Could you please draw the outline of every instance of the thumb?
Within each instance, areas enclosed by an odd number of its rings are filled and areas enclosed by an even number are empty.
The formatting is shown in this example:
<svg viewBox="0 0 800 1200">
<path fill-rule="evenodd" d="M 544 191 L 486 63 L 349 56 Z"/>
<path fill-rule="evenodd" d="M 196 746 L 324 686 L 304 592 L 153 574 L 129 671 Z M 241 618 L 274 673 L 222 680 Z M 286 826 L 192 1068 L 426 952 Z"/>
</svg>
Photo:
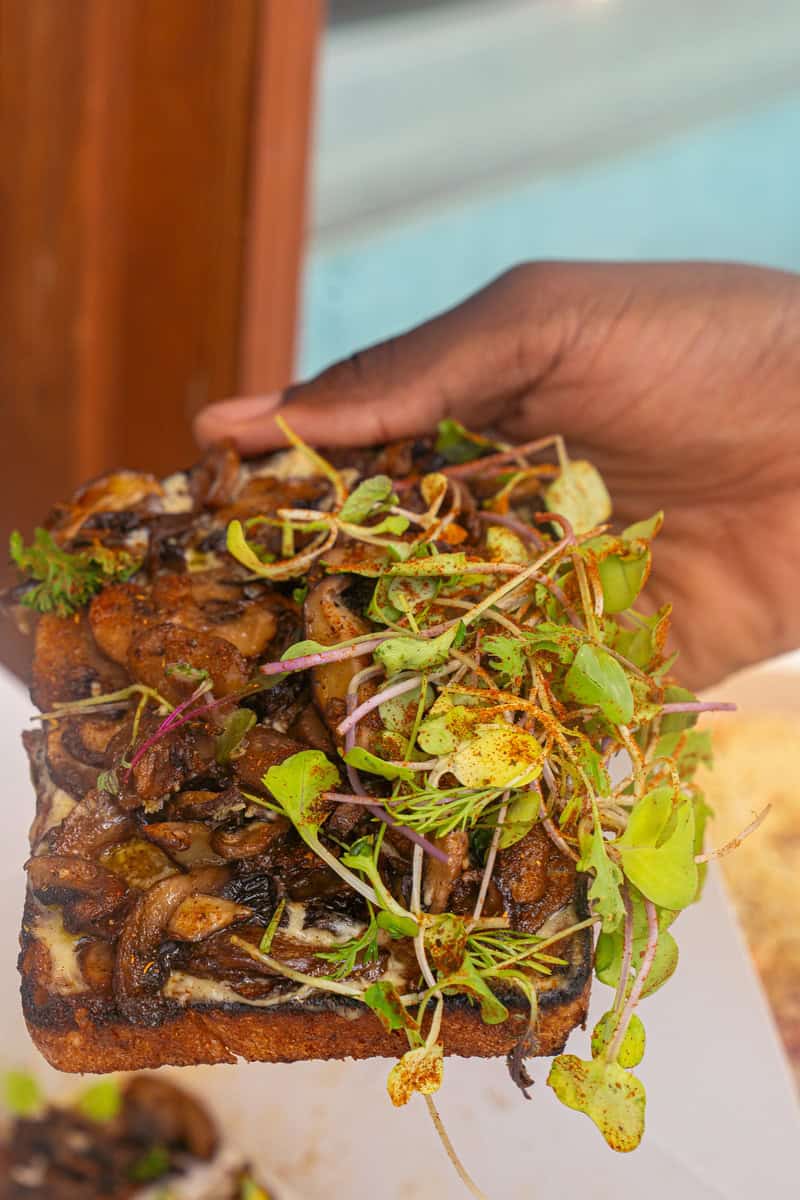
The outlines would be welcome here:
<svg viewBox="0 0 800 1200">
<path fill-rule="evenodd" d="M 281 446 L 286 440 L 273 420 L 278 410 L 299 436 L 313 444 L 333 447 L 375 444 L 429 432 L 444 416 L 454 416 L 479 429 L 494 421 L 516 395 L 522 395 L 540 373 L 553 352 L 535 311 L 535 288 L 530 288 L 530 268 L 516 268 L 458 306 L 402 335 L 382 342 L 332 366 L 313 379 L 272 395 L 241 397 L 210 405 L 195 418 L 195 435 L 202 446 L 226 437 L 232 438 L 242 453 L 253 454 Z M 539 330 L 535 339 L 530 339 L 531 324 Z M 527 343 L 535 341 L 532 356 Z"/>
</svg>

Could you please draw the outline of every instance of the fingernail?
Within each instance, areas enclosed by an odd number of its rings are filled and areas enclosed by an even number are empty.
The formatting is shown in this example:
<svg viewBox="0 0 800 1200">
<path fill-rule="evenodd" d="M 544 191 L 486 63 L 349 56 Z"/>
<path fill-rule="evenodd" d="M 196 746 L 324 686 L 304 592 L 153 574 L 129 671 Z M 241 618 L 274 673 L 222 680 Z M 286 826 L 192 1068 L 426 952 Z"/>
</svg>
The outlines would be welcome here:
<svg viewBox="0 0 800 1200">
<path fill-rule="evenodd" d="M 277 392 L 258 396 L 236 397 L 215 403 L 205 410 L 206 414 L 213 416 L 215 421 L 237 424 L 249 422 L 270 415 L 282 401 L 282 393 Z"/>
</svg>

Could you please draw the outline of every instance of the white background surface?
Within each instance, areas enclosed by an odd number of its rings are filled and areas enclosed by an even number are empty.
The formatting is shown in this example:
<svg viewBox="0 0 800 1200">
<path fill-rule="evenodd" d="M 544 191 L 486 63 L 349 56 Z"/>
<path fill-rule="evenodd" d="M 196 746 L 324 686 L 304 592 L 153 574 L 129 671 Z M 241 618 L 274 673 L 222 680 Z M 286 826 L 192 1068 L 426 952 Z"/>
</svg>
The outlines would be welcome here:
<svg viewBox="0 0 800 1200">
<path fill-rule="evenodd" d="M 673 981 L 641 1008 L 648 1035 L 648 1050 L 639 1072 L 648 1091 L 648 1126 L 643 1145 L 630 1156 L 613 1155 L 586 1117 L 561 1108 L 545 1084 L 547 1063 L 534 1064 L 534 1099 L 526 1103 L 511 1085 L 501 1061 L 448 1060 L 438 1106 L 465 1163 L 492 1200 L 572 1200 L 579 1195 L 597 1200 L 751 1200 L 755 1196 L 794 1196 L 800 1163 L 800 1111 L 770 1017 L 716 877 L 711 879 L 703 904 L 681 917 L 675 929 L 683 960 Z M 389 1063 L 378 1060 L 360 1063 L 256 1064 L 184 1070 L 179 1080 L 204 1091 L 219 1117 L 252 1158 L 294 1182 L 295 1191 L 308 1200 L 458 1200 L 465 1194 L 443 1156 L 419 1098 L 402 1111 L 393 1109 L 384 1090 Z M 18 735 L 33 711 L 22 688 L 0 672 L 0 753 L 3 766 L 5 817 L 0 848 L 0 1056 L 3 1066 L 30 1065 L 57 1091 L 69 1090 L 77 1081 L 48 1072 L 28 1039 L 20 1013 L 15 962 L 27 828 L 34 803 Z M 577 1032 L 569 1049 L 586 1057 L 587 1036 Z M 602 1013 L 611 992 L 596 988 L 595 1015 Z"/>
</svg>

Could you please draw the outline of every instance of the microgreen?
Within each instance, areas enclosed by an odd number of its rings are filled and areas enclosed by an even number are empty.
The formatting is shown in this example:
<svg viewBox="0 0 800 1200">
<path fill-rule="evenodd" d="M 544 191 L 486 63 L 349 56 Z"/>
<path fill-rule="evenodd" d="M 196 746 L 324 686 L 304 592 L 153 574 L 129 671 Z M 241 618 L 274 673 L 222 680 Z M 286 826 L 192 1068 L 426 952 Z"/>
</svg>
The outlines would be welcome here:
<svg viewBox="0 0 800 1200">
<path fill-rule="evenodd" d="M 9 1113 L 16 1117 L 29 1117 L 36 1116 L 44 1107 L 44 1097 L 36 1078 L 29 1072 L 17 1070 L 11 1070 L 4 1073 L 2 1077 L 2 1103 Z"/>
<path fill-rule="evenodd" d="M 272 946 L 273 941 L 281 922 L 286 905 L 286 899 L 281 899 L 277 905 L 263 934 L 259 943 L 259 951 L 263 954 L 269 954 Z"/>
<path fill-rule="evenodd" d="M 549 511 L 564 517 L 569 521 L 575 534 L 580 535 L 605 522 L 611 514 L 612 509 L 610 497 L 602 478 L 591 463 L 581 460 L 568 460 L 562 466 L 561 473 L 545 491 L 545 502 Z"/>
<path fill-rule="evenodd" d="M 447 418 L 439 422 L 437 429 L 437 436 L 434 446 L 435 451 L 452 464 L 456 465 L 474 460 L 496 448 L 497 444 L 470 432 L 459 422 L 451 418 Z"/>
<path fill-rule="evenodd" d="M 71 553 L 63 549 L 48 530 L 37 527 L 32 543 L 27 546 L 18 530 L 11 534 L 9 546 L 10 556 L 19 569 L 28 578 L 39 582 L 22 594 L 21 603 L 41 613 L 53 612 L 60 616 L 69 616 L 83 606 L 103 587 L 111 582 L 127 580 L 139 569 L 140 562 L 123 549 L 111 549 L 98 542 Z"/>
<path fill-rule="evenodd" d="M 564 681 L 565 690 L 570 697 L 583 704 L 597 706 L 605 717 L 614 725 L 627 724 L 633 716 L 633 696 L 630 684 L 621 665 L 605 651 L 586 642 L 578 651 Z"/>
<path fill-rule="evenodd" d="M 443 1078 L 444 1064 L 442 1043 L 437 1042 L 430 1046 L 418 1046 L 407 1051 L 391 1070 L 387 1082 L 387 1090 L 393 1104 L 398 1107 L 406 1105 L 415 1092 L 428 1096 L 439 1090 Z"/>
<path fill-rule="evenodd" d="M 222 730 L 217 736 L 215 743 L 215 753 L 216 761 L 221 765 L 227 765 L 240 750 L 241 745 L 246 735 L 256 722 L 256 715 L 251 709 L 237 708 L 225 717 Z"/>
<path fill-rule="evenodd" d="M 353 938 L 331 950 L 317 952 L 316 957 L 334 965 L 330 976 L 336 980 L 345 978 L 355 970 L 358 963 L 369 964 L 377 960 L 379 952 L 378 941 L 378 927 L 375 917 L 371 914 L 369 923 L 361 935 Z M 269 948 L 260 947 L 267 953 Z"/>
<path fill-rule="evenodd" d="M 150 1149 L 129 1168 L 129 1178 L 135 1182 L 140 1183 L 153 1182 L 168 1174 L 171 1168 L 170 1152 L 163 1146 L 155 1146 Z"/>
<path fill-rule="evenodd" d="M 118 1082 L 113 1078 L 98 1081 L 83 1091 L 79 1097 L 76 1106 L 79 1112 L 88 1119 L 101 1124 L 111 1121 L 119 1114 L 122 1106 L 122 1095 Z"/>
<path fill-rule="evenodd" d="M 347 498 L 338 513 L 339 519 L 344 522 L 357 525 L 362 524 L 376 508 L 380 509 L 392 499 L 393 487 L 392 481 L 387 475 L 378 475 L 362 481 Z"/>
<path fill-rule="evenodd" d="M 644 1132 L 645 1092 L 640 1081 L 616 1062 L 607 1062 L 603 1057 L 586 1062 L 571 1054 L 560 1054 L 553 1062 L 547 1081 L 559 1100 L 566 1106 L 586 1114 L 595 1123 L 611 1149 L 623 1152 L 631 1151 L 639 1145 Z"/>
</svg>

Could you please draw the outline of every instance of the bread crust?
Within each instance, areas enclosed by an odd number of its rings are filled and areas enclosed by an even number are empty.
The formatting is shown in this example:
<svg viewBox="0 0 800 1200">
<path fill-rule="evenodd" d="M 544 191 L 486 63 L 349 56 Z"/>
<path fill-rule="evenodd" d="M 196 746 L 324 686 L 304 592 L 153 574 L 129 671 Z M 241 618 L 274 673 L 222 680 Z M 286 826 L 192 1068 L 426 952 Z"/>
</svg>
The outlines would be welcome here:
<svg viewBox="0 0 800 1200">
<path fill-rule="evenodd" d="M 153 1029 L 136 1026 L 75 1001 L 60 1006 L 61 1018 L 57 1023 L 47 1020 L 47 1010 L 38 1008 L 23 984 L 23 1006 L 27 1026 L 35 1045 L 54 1068 L 69 1073 L 127 1071 L 163 1066 L 233 1063 L 239 1059 L 267 1062 L 289 1062 L 317 1059 L 397 1057 L 408 1047 L 402 1034 L 385 1032 L 371 1012 L 327 1005 L 294 1004 L 264 1012 L 241 1006 L 198 1006 L 178 1012 Z M 502 1025 L 484 1025 L 477 1008 L 465 1004 L 449 1002 L 443 1018 L 442 1035 L 447 1054 L 465 1057 L 491 1057 L 507 1054 L 525 1033 L 526 1014 L 518 1008 Z M 584 979 L 576 978 L 574 987 L 543 995 L 536 1033 L 536 1054 L 548 1056 L 561 1052 L 571 1030 L 585 1022 L 591 981 L 587 972 Z"/>
</svg>

